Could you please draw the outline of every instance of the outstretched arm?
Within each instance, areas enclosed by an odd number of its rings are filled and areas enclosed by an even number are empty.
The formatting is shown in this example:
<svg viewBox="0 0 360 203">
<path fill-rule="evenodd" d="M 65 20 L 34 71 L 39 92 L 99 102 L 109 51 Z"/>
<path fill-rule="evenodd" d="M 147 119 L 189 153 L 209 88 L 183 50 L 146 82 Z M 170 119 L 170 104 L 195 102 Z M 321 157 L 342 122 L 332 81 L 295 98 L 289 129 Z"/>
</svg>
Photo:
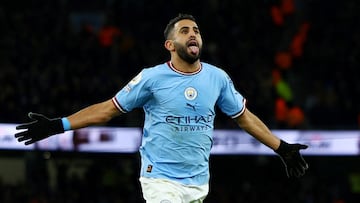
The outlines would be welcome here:
<svg viewBox="0 0 360 203">
<path fill-rule="evenodd" d="M 90 126 L 103 124 L 107 122 L 116 116 L 122 113 L 116 108 L 111 99 L 110 99 L 103 102 L 89 106 L 67 117 L 59 118 L 48 118 L 42 114 L 32 113 L 27 114 L 32 121 L 28 123 L 21 124 L 15 127 L 18 130 L 25 130 L 15 134 L 15 138 L 17 138 L 19 142 L 25 141 L 25 145 L 31 144 L 38 141 L 46 138 L 52 135 L 62 133 L 67 130 L 70 130 L 82 128 Z"/>
<path fill-rule="evenodd" d="M 299 177 L 305 174 L 305 172 L 308 168 L 308 165 L 300 153 L 300 150 L 308 148 L 306 147 L 308 146 L 296 143 L 297 144 L 290 144 L 280 139 L 273 134 L 270 130 L 257 116 L 252 113 L 247 109 L 245 109 L 244 113 L 235 119 L 238 125 L 247 132 L 255 138 L 261 142 L 275 151 L 280 157 L 285 167 L 286 173 L 288 177 Z"/>
<path fill-rule="evenodd" d="M 98 125 L 106 123 L 112 119 L 112 118 L 121 114 L 121 112 L 116 108 L 111 99 L 108 100 L 97 104 L 92 105 L 81 110 L 67 117 L 68 120 L 71 127 L 71 129 L 76 129 L 83 128 L 89 126 Z"/>
<path fill-rule="evenodd" d="M 274 150 L 278 149 L 278 148 L 280 144 L 280 139 L 274 135 L 272 133 L 266 125 L 255 115 L 247 109 L 246 109 L 243 114 L 236 118 L 235 119 L 235 120 L 240 127 L 258 140 L 267 146 Z"/>
</svg>

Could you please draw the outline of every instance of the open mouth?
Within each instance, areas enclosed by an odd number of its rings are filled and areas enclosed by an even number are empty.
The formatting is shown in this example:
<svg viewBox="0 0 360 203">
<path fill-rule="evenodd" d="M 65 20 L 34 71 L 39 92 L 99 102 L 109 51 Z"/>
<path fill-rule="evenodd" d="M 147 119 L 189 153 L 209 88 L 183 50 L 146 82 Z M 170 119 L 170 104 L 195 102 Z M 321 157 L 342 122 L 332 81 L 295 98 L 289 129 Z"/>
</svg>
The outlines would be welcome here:
<svg viewBox="0 0 360 203">
<path fill-rule="evenodd" d="M 190 50 L 191 53 L 195 55 L 199 53 L 199 49 L 197 41 L 193 40 L 192 40 L 188 42 L 187 45 Z"/>
</svg>

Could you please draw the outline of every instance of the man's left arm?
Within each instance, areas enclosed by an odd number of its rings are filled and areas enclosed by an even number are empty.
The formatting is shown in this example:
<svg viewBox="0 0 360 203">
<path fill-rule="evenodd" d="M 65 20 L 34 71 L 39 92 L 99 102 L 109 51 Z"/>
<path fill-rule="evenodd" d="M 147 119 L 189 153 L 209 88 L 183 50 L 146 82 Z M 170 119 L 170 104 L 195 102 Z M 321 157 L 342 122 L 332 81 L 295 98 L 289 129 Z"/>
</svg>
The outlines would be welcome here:
<svg viewBox="0 0 360 203">
<path fill-rule="evenodd" d="M 273 134 L 270 130 L 256 115 L 249 111 L 249 109 L 245 109 L 245 110 L 242 115 L 238 116 L 235 120 L 240 127 L 255 138 L 267 146 L 274 150 L 278 149 L 280 145 L 280 139 Z"/>
<path fill-rule="evenodd" d="M 290 144 L 280 139 L 271 132 L 271 131 L 257 116 L 247 109 L 243 113 L 235 119 L 236 123 L 244 130 L 259 141 L 273 150 L 279 155 L 285 166 L 287 177 L 299 177 L 305 174 L 305 172 L 308 168 L 308 165 L 305 161 L 299 151 L 308 147 L 306 145 L 298 144 Z"/>
</svg>

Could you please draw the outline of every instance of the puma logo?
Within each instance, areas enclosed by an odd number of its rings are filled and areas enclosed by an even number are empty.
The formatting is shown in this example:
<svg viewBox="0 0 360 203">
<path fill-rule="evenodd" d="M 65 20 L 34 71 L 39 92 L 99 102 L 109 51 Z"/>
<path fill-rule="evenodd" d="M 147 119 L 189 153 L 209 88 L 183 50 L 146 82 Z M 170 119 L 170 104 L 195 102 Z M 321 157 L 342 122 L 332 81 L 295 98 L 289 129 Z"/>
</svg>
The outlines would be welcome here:
<svg viewBox="0 0 360 203">
<path fill-rule="evenodd" d="M 187 103 L 186 102 L 186 106 L 191 108 L 195 111 L 196 111 L 195 106 L 191 104 Z"/>
</svg>

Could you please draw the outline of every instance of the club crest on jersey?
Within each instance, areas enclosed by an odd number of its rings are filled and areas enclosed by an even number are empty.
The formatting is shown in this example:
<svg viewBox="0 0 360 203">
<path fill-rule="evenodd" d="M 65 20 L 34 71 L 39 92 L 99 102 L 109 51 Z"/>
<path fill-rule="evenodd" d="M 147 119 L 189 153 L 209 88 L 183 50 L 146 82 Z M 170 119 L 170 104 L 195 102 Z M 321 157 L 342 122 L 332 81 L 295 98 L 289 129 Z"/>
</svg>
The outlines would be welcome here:
<svg viewBox="0 0 360 203">
<path fill-rule="evenodd" d="M 192 87 L 188 87 L 187 89 L 186 87 L 184 94 L 186 99 L 189 100 L 193 100 L 197 97 L 197 93 L 196 89 Z"/>
</svg>

